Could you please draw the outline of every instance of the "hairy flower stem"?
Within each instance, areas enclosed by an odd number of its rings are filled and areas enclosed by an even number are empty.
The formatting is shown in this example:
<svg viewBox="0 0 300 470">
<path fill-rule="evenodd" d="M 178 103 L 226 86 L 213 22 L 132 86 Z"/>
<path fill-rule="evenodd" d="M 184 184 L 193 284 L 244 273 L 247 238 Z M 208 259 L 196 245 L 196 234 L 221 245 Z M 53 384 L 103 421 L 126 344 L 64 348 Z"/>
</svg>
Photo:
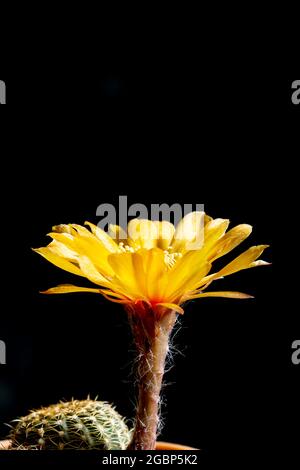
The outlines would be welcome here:
<svg viewBox="0 0 300 470">
<path fill-rule="evenodd" d="M 131 450 L 151 450 L 155 449 L 159 419 L 159 411 L 160 395 L 165 366 L 165 362 L 169 346 L 169 337 L 176 320 L 176 312 L 170 311 L 159 317 L 148 307 L 146 312 L 131 312 L 130 319 L 136 345 L 139 354 L 137 370 L 138 388 L 138 401 L 135 425 L 132 441 L 128 448 Z"/>
</svg>

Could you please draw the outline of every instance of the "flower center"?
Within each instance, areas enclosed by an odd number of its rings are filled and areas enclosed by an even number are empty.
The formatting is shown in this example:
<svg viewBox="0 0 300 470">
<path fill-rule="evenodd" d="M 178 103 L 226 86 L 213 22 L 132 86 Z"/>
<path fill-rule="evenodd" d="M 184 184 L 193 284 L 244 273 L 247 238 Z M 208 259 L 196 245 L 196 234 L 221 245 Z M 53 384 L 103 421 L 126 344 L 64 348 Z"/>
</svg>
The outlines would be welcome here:
<svg viewBox="0 0 300 470">
<path fill-rule="evenodd" d="M 168 249 L 164 250 L 164 260 L 168 268 L 172 268 L 178 260 L 178 259 L 182 257 L 182 253 L 176 252 L 172 252 L 172 248 L 168 246 Z M 122 253 L 133 253 L 137 251 L 141 247 L 134 247 L 127 245 L 129 244 L 124 244 L 124 242 L 120 242 L 119 244 L 119 248 Z"/>
</svg>

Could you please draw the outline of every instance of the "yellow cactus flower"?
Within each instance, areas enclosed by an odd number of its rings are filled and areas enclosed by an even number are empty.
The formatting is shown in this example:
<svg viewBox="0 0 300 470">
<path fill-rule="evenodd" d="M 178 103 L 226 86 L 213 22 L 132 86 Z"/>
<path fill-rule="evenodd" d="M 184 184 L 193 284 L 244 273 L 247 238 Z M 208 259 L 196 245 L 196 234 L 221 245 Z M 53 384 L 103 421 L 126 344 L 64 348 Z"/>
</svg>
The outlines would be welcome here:
<svg viewBox="0 0 300 470">
<path fill-rule="evenodd" d="M 110 300 L 137 309 L 149 306 L 158 316 L 169 309 L 183 314 L 182 306 L 187 300 L 206 297 L 225 297 L 242 299 L 252 297 L 239 292 L 215 291 L 206 291 L 207 287 L 215 280 L 248 268 L 270 264 L 258 259 L 268 245 L 253 246 L 243 253 L 217 272 L 211 273 L 213 262 L 231 251 L 250 235 L 252 227 L 246 224 L 239 225 L 227 231 L 229 220 L 209 217 L 203 212 L 192 212 L 184 217 L 175 229 L 171 223 L 137 219 L 130 221 L 126 232 L 118 226 L 110 226 L 108 233 L 89 222 L 84 223 L 90 228 L 74 224 L 55 226 L 49 236 L 53 239 L 48 246 L 34 250 L 56 266 L 73 274 L 87 278 L 98 287 L 80 287 L 68 284 L 55 287 L 43 292 L 47 294 L 55 294 L 79 292 L 87 292 L 100 293 Z"/>
<path fill-rule="evenodd" d="M 108 233 L 86 221 L 88 228 L 74 224 L 55 226 L 49 235 L 53 239 L 49 246 L 34 250 L 55 265 L 73 274 L 87 278 L 98 287 L 80 287 L 72 285 L 60 285 L 44 292 L 48 294 L 56 294 L 78 292 L 87 292 L 100 293 L 110 300 L 123 304 L 127 311 L 138 354 L 137 366 L 138 400 L 134 431 L 128 450 L 154 450 L 157 437 L 157 430 L 159 419 L 159 400 L 166 358 L 169 348 L 169 338 L 177 318 L 176 312 L 183 314 L 183 304 L 188 300 L 206 297 L 224 297 L 244 299 L 252 296 L 238 292 L 216 291 L 205 291 L 214 281 L 244 269 L 270 264 L 258 259 L 267 245 L 254 246 L 250 248 L 221 269 L 211 273 L 214 261 L 230 252 L 251 234 L 252 227 L 246 224 L 238 225 L 227 232 L 229 220 L 223 219 L 214 219 L 199 211 L 186 215 L 174 229 L 172 223 L 138 219 L 130 220 L 126 233 L 120 226 L 110 226 Z"/>
</svg>

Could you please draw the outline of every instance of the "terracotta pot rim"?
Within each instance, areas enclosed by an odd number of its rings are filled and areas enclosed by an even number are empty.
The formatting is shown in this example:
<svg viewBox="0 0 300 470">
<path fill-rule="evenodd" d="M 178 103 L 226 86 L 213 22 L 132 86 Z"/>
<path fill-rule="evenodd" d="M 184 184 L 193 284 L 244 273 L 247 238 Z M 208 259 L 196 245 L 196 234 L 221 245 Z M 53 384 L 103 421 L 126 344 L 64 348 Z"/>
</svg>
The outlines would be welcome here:
<svg viewBox="0 0 300 470">
<path fill-rule="evenodd" d="M 196 448 L 179 444 L 162 441 L 157 441 L 156 446 L 156 450 L 198 450 Z"/>
<path fill-rule="evenodd" d="M 11 442 L 10 440 L 0 440 L 0 450 L 8 450 L 10 448 Z"/>
</svg>

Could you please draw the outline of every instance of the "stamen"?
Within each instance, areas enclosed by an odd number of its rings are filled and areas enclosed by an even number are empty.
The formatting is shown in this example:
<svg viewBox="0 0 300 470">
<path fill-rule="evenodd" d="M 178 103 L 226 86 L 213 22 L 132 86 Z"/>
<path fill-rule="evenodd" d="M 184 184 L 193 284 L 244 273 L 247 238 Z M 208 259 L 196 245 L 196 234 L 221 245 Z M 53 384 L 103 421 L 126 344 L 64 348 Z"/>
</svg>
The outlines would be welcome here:
<svg viewBox="0 0 300 470">
<path fill-rule="evenodd" d="M 135 249 L 132 247 L 128 245 L 126 245 L 122 242 L 120 242 L 119 245 L 120 250 L 125 253 L 126 252 L 131 252 L 131 253 L 135 252 Z"/>
<path fill-rule="evenodd" d="M 168 248 L 168 249 L 164 251 L 165 257 L 165 263 L 169 266 L 167 267 L 171 268 L 175 265 L 178 260 L 178 259 L 182 257 L 182 253 L 174 252 L 176 253 L 170 253 L 170 248 Z"/>
</svg>

